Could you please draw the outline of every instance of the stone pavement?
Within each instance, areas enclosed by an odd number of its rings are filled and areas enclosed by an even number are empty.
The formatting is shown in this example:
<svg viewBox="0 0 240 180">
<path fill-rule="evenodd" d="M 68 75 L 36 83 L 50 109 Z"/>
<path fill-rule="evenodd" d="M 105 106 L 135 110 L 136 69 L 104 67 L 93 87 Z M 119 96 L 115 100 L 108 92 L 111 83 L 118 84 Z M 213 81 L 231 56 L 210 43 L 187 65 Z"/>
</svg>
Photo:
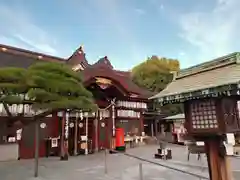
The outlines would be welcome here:
<svg viewBox="0 0 240 180">
<path fill-rule="evenodd" d="M 201 155 L 201 160 L 198 161 L 197 159 L 197 155 L 194 154 L 190 155 L 190 159 L 188 162 L 187 157 L 187 151 L 185 146 L 180 145 L 168 144 L 167 147 L 169 147 L 172 149 L 172 153 L 173 159 L 171 160 L 167 160 L 168 164 L 175 164 L 181 166 L 194 168 L 201 169 L 202 172 L 208 172 L 207 161 L 206 157 L 205 155 Z M 147 152 L 156 152 L 158 147 L 159 146 L 153 145 L 151 146 L 145 146 L 141 148 L 141 151 L 137 151 L 137 154 L 135 155 L 139 156 L 144 157 L 148 159 L 152 159 L 152 161 L 157 161 L 153 159 L 152 155 Z M 230 162 L 231 168 L 233 172 L 235 179 L 240 179 L 240 157 L 230 157 Z"/>
<path fill-rule="evenodd" d="M 22 180 L 69 180 L 67 179 L 76 180 L 115 180 L 139 180 L 139 165 L 140 161 L 132 158 L 127 157 L 121 154 L 107 154 L 107 174 L 104 173 L 104 153 L 98 153 L 86 156 L 70 157 L 68 161 L 60 161 L 59 158 L 40 159 L 39 174 L 38 178 L 33 178 L 33 160 L 26 160 L 6 162 L 0 162 L 0 180 L 11 180 L 15 179 Z M 171 170 L 167 168 L 145 162 L 142 162 L 143 166 L 143 180 L 199 180 L 199 178 Z M 128 153 L 156 162 L 170 166 L 181 170 L 203 175 L 203 176 L 207 177 L 208 173 L 200 168 L 194 168 L 181 165 L 169 161 L 157 160 L 153 158 L 153 154 L 156 152 L 157 146 L 146 146 L 128 150 Z M 173 156 L 176 161 L 184 157 L 184 147 L 174 147 L 173 148 Z M 237 175 L 234 179 L 240 179 Z"/>
</svg>

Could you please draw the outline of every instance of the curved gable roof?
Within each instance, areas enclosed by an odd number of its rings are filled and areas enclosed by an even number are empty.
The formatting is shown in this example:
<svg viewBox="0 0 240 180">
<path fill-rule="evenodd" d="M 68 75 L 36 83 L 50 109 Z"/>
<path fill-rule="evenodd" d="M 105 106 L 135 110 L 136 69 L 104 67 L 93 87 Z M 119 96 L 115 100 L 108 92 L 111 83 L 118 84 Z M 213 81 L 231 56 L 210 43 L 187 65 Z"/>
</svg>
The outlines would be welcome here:
<svg viewBox="0 0 240 180">
<path fill-rule="evenodd" d="M 130 74 L 129 72 L 119 71 L 114 70 L 109 60 L 105 58 L 101 58 L 98 62 L 88 67 L 83 70 L 83 74 L 84 80 L 85 82 L 90 80 L 95 77 L 102 77 L 107 78 L 119 83 L 125 90 L 127 92 L 130 94 L 132 94 L 136 95 L 140 98 L 148 98 L 153 95 L 153 93 L 138 86 L 133 82 L 130 76 Z"/>
<path fill-rule="evenodd" d="M 141 88 L 134 83 L 131 78 L 131 73 L 124 71 L 119 71 L 114 69 L 107 56 L 100 59 L 94 64 L 90 65 L 86 59 L 82 46 L 81 46 L 68 58 L 62 58 L 44 54 L 27 50 L 14 47 L 0 44 L 0 67 L 19 67 L 26 68 L 36 62 L 41 61 L 46 61 L 62 63 L 66 63 L 72 66 L 76 66 L 81 65 L 82 69 L 83 69 L 84 81 L 87 81 L 94 77 L 103 77 L 111 79 L 116 82 L 120 84 L 126 91 L 129 95 L 133 94 L 140 98 L 146 99 L 154 95 L 153 93 L 145 89 Z"/>
</svg>

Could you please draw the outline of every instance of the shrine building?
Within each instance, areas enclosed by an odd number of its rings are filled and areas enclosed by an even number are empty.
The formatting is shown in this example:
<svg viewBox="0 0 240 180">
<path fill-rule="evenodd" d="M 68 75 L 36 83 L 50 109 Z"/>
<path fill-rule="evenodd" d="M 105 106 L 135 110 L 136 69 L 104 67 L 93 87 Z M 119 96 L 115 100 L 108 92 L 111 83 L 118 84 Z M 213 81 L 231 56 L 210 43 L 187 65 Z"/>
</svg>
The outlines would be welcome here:
<svg viewBox="0 0 240 180">
<path fill-rule="evenodd" d="M 78 48 L 68 59 L 61 58 L 4 45 L 0 45 L 0 67 L 21 67 L 26 68 L 35 63 L 41 61 L 64 63 L 71 65 L 74 71 L 82 71 L 84 86 L 93 94 L 95 101 L 98 106 L 98 111 L 91 113 L 86 112 L 78 113 L 70 113 L 66 131 L 68 138 L 68 151 L 70 155 L 82 153 L 86 154 L 98 151 L 106 147 L 111 148 L 114 144 L 115 128 L 118 126 L 124 127 L 125 139 L 132 136 L 139 137 L 139 141 L 144 134 L 143 115 L 147 110 L 149 101 L 148 98 L 154 95 L 151 92 L 139 87 L 132 81 L 130 72 L 115 70 L 111 64 L 107 56 L 103 57 L 93 64 L 89 64 L 86 58 L 85 53 L 82 47 Z M 9 143 L 9 139 L 12 138 L 12 142 L 18 142 L 18 158 L 33 158 L 34 154 L 34 127 L 33 123 L 25 125 L 17 122 L 16 127 L 17 133 L 9 130 L 7 123 L 7 115 L 5 109 L 0 104 L 0 114 L 2 122 L 1 132 L 8 132 L 2 134 L 0 138 L 0 144 Z M 64 114 L 60 112 L 46 117 L 40 125 L 40 139 L 39 156 L 42 157 L 52 155 L 58 156 L 60 151 L 61 121 Z M 14 105 L 9 108 L 13 115 L 19 112 L 20 105 Z M 24 118 L 31 117 L 33 112 L 31 107 L 26 107 Z"/>
</svg>

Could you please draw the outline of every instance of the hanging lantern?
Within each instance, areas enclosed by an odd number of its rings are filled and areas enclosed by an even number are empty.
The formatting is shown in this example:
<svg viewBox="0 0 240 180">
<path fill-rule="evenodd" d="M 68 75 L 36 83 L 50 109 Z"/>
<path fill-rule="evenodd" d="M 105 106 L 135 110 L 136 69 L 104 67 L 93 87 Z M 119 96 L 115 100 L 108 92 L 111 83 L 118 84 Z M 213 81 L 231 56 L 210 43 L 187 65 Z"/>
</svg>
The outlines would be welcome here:
<svg viewBox="0 0 240 180">
<path fill-rule="evenodd" d="M 74 123 L 72 123 L 74 122 L 70 123 L 69 127 L 72 128 L 74 127 Z"/>
<path fill-rule="evenodd" d="M 79 123 L 79 127 L 82 128 L 83 127 L 83 123 Z"/>
<path fill-rule="evenodd" d="M 84 115 L 84 117 L 88 117 L 88 112 L 85 112 Z"/>
<path fill-rule="evenodd" d="M 46 123 L 41 123 L 40 126 L 40 128 L 44 129 L 45 127 L 46 129 Z"/>
<path fill-rule="evenodd" d="M 63 116 L 63 112 L 58 112 L 57 115 L 58 117 L 62 117 Z"/>
<path fill-rule="evenodd" d="M 105 127 L 105 123 L 103 121 L 101 124 L 101 127 Z"/>
</svg>

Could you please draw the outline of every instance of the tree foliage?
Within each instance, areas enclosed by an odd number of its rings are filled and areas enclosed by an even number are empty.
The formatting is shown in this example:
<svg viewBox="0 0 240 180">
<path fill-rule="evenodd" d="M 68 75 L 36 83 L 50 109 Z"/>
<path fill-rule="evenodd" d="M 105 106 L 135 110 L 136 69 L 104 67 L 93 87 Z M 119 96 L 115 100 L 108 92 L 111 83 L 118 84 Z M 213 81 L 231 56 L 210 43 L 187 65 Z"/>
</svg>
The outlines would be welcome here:
<svg viewBox="0 0 240 180">
<path fill-rule="evenodd" d="M 33 117 L 35 119 L 40 118 L 58 111 L 64 110 L 68 110 L 72 111 L 77 110 L 89 111 L 93 110 L 98 107 L 94 103 L 92 94 L 88 90 L 84 88 L 82 81 L 81 74 L 78 72 L 73 71 L 70 67 L 64 64 L 48 62 L 42 62 L 34 64 L 27 69 L 10 67 L 0 68 L 0 90 L 1 94 L 0 99 L 0 103 L 2 103 L 8 115 L 13 121 L 18 119 L 19 116 L 24 116 L 24 106 L 23 107 L 21 112 L 17 114 L 12 114 L 9 109 L 10 105 L 16 104 L 21 105 L 30 105 L 36 113 Z"/>
<path fill-rule="evenodd" d="M 171 82 L 173 77 L 172 71 L 178 71 L 179 69 L 179 62 L 178 60 L 163 58 L 158 58 L 157 56 L 153 56 L 142 63 L 138 65 L 132 69 L 132 73 L 133 81 L 137 84 L 142 87 L 144 87 L 153 92 L 159 92 L 165 88 L 167 84 Z"/>
<path fill-rule="evenodd" d="M 173 72 L 175 71 L 179 71 L 180 67 L 179 61 L 175 59 L 170 59 L 162 57 L 160 58 L 156 56 L 152 56 L 142 63 L 136 66 L 132 69 L 132 76 L 133 80 L 138 86 L 146 88 L 151 91 L 157 93 L 161 91 L 172 81 L 173 77 Z M 172 114 L 181 112 L 182 110 L 181 106 L 173 105 L 168 105 L 166 106 L 161 108 L 161 111 Z"/>
</svg>

